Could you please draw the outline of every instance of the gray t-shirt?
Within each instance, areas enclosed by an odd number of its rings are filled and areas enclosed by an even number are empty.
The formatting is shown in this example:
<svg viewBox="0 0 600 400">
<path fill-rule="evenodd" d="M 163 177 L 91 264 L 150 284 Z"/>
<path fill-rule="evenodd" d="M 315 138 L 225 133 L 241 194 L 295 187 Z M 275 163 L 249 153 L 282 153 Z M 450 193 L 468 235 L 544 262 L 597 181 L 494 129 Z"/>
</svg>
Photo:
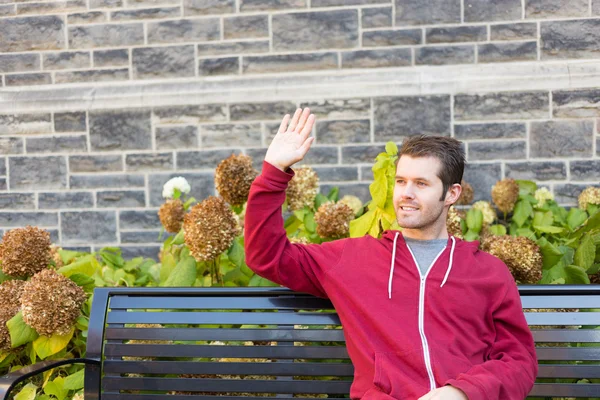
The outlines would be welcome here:
<svg viewBox="0 0 600 400">
<path fill-rule="evenodd" d="M 432 263 L 437 256 L 447 244 L 448 240 L 446 239 L 418 240 L 405 237 L 405 240 L 408 246 L 414 255 L 422 275 L 424 276 L 427 272 Z"/>
</svg>

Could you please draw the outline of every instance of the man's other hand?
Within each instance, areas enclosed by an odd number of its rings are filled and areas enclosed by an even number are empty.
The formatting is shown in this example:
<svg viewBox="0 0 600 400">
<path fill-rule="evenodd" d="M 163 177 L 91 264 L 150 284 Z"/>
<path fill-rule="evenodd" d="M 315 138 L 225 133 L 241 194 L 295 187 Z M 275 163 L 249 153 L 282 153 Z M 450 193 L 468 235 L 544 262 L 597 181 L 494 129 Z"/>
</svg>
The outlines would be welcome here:
<svg viewBox="0 0 600 400">
<path fill-rule="evenodd" d="M 468 400 L 468 398 L 464 392 L 459 389 L 452 386 L 444 386 L 436 389 L 419 398 L 418 400 Z"/>
<path fill-rule="evenodd" d="M 304 158 L 315 138 L 309 136 L 315 121 L 315 116 L 311 114 L 309 107 L 303 110 L 297 109 L 294 115 L 291 119 L 289 114 L 284 117 L 278 131 L 270 145 L 265 156 L 266 161 L 283 171 Z"/>
</svg>

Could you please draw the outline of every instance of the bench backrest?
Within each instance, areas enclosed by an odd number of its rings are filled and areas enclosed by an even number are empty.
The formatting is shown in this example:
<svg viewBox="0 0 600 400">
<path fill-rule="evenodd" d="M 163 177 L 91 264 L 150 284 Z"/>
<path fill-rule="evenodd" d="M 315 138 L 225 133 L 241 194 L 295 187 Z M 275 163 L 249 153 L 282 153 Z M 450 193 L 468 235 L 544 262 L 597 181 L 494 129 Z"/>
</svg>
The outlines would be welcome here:
<svg viewBox="0 0 600 400">
<path fill-rule="evenodd" d="M 275 397 L 313 397 L 327 393 L 329 398 L 347 397 L 352 380 L 353 368 L 345 348 L 345 341 L 338 317 L 329 301 L 279 288 L 96 288 L 88 337 L 87 357 L 103 359 L 102 372 L 91 365 L 86 372 L 86 399 L 125 400 L 151 400 L 165 394 L 191 400 L 215 400 L 227 397 L 255 396 L 259 398 Z M 539 379 L 530 395 L 541 397 L 600 397 L 600 383 L 577 384 L 578 379 L 600 379 L 600 286 L 536 286 L 519 287 L 528 322 L 532 327 L 540 362 Z"/>
</svg>

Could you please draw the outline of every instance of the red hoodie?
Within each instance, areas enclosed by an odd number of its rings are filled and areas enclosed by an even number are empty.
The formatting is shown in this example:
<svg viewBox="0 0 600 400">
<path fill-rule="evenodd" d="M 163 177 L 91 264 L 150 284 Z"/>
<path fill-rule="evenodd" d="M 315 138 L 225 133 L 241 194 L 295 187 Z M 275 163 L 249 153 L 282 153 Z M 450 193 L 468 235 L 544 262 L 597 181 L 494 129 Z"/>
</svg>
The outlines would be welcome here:
<svg viewBox="0 0 600 400">
<path fill-rule="evenodd" d="M 283 172 L 265 161 L 262 173 L 254 182 L 251 188 L 245 220 L 245 247 L 247 264 L 257 274 L 294 290 L 330 299 L 337 311 L 343 325 L 349 354 L 356 370 L 350 393 L 351 399 L 417 399 L 437 387 L 451 385 L 460 389 L 472 400 L 523 400 L 530 391 L 537 375 L 537 363 L 533 339 L 524 317 L 517 288 L 508 268 L 498 259 L 478 249 L 478 242 L 466 242 L 450 236 L 447 246 L 437 257 L 424 277 L 399 231 L 385 231 L 381 240 L 368 236 L 310 245 L 291 244 L 287 239 L 281 210 L 288 182 L 294 175 L 293 171 Z"/>
</svg>

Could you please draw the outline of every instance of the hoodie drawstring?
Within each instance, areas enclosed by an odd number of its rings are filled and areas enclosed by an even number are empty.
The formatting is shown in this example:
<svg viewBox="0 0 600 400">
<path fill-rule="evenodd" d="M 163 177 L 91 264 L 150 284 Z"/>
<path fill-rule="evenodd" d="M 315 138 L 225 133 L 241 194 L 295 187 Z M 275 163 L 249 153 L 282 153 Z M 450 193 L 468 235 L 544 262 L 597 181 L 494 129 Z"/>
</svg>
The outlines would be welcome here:
<svg viewBox="0 0 600 400">
<path fill-rule="evenodd" d="M 399 232 L 396 232 L 394 238 L 392 255 L 391 264 L 388 283 L 388 298 L 391 299 L 392 297 L 392 286 L 393 278 L 395 263 L 395 257 L 396 253 L 397 241 L 399 236 Z M 452 247 L 451 245 L 450 257 L 448 267 L 445 275 L 440 287 L 443 287 L 447 280 L 451 271 L 453 263 L 453 258 L 456 242 L 455 238 L 451 235 Z"/>
</svg>

